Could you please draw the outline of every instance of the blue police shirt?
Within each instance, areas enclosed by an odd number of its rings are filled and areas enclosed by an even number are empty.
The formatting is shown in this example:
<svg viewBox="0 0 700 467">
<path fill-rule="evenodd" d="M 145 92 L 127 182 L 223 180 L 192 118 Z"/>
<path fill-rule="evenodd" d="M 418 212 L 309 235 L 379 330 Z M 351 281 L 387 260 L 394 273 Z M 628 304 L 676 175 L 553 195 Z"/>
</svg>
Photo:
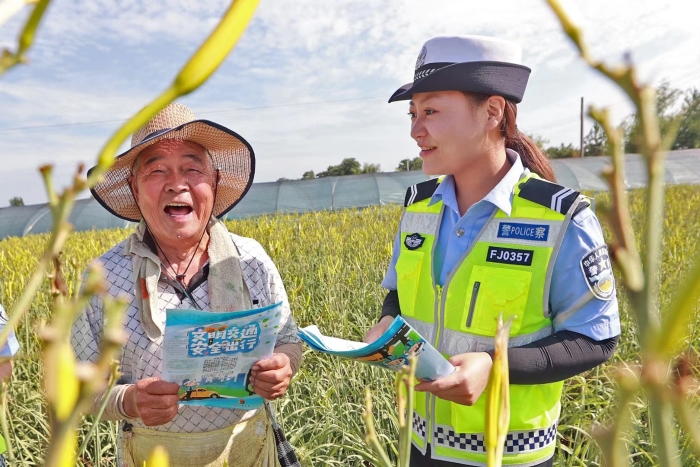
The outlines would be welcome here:
<svg viewBox="0 0 700 467">
<path fill-rule="evenodd" d="M 2 349 L 0 349 L 0 357 L 11 357 L 15 355 L 19 349 L 19 344 L 16 337 L 14 329 L 9 335 L 6 343 Z M 2 305 L 0 305 L 0 330 L 2 330 L 5 326 L 8 321 L 8 317 Z"/>
<path fill-rule="evenodd" d="M 599 341 L 620 335 L 620 328 L 617 297 L 613 294 L 610 300 L 603 300 L 594 295 L 590 289 L 582 265 L 585 258 L 605 243 L 599 222 L 591 209 L 587 208 L 577 214 L 568 225 L 558 256 L 555 261 L 550 287 L 549 304 L 554 317 L 553 321 L 554 331 L 568 330 L 582 334 Z M 456 196 L 453 176 L 447 176 L 432 195 L 430 205 L 442 200 L 445 207 L 433 259 L 434 271 L 439 285 L 443 285 L 449 272 L 454 268 L 461 257 L 471 246 L 479 233 L 496 209 L 500 209 L 510 217 L 514 187 L 523 174 L 524 168 L 518 154 L 507 148 L 507 155 L 512 166 L 502 180 L 481 200 L 469 208 L 464 216 L 460 216 Z M 394 290 L 398 287 L 395 266 L 400 250 L 400 231 L 395 238 L 392 259 L 382 284 L 383 288 Z"/>
</svg>

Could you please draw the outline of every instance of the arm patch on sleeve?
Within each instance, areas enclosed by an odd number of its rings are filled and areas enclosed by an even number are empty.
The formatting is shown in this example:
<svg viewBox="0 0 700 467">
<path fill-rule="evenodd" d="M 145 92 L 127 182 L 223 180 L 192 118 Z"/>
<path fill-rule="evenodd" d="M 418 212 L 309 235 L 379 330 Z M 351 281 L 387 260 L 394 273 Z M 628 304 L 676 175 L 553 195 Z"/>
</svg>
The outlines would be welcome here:
<svg viewBox="0 0 700 467">
<path fill-rule="evenodd" d="M 604 301 L 609 301 L 614 297 L 615 291 L 615 286 L 611 262 L 606 244 L 602 245 L 587 252 L 580 261 L 580 266 L 584 277 L 589 288 L 595 297 Z"/>
<path fill-rule="evenodd" d="M 437 178 L 429 180 L 411 186 L 407 190 L 404 203 L 404 207 L 407 207 L 416 202 L 430 198 L 434 193 L 439 183 Z"/>
<path fill-rule="evenodd" d="M 519 196 L 524 199 L 537 203 L 560 213 L 566 215 L 579 197 L 579 192 L 554 183 L 535 178 L 530 178 L 520 186 Z"/>
</svg>

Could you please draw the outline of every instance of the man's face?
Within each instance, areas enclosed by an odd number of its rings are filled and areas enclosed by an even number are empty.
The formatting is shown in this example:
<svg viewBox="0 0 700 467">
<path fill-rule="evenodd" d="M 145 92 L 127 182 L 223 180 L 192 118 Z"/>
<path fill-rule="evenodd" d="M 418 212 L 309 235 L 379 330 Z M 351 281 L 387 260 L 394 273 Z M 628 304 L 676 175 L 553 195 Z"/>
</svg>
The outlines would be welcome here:
<svg viewBox="0 0 700 467">
<path fill-rule="evenodd" d="M 209 157 L 204 148 L 193 142 L 177 140 L 163 140 L 143 150 L 135 163 L 135 171 L 130 181 L 136 200 L 152 234 L 160 244 L 187 244 L 189 240 L 198 240 L 209 219 L 214 201 L 214 174 Z"/>
</svg>

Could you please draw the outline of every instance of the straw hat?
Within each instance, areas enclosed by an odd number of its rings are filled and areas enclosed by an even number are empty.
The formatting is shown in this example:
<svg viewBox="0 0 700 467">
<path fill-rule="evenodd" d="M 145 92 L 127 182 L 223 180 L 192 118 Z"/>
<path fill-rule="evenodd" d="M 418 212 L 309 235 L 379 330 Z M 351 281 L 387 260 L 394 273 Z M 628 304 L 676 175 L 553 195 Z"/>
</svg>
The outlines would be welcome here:
<svg viewBox="0 0 700 467">
<path fill-rule="evenodd" d="M 104 175 L 104 180 L 95 185 L 91 191 L 96 200 L 111 213 L 123 219 L 138 223 L 142 218 L 128 182 L 135 161 L 140 152 L 149 146 L 166 139 L 184 140 L 196 143 L 205 148 L 211 156 L 214 168 L 219 170 L 219 179 L 212 213 L 217 217 L 221 217 L 235 206 L 249 190 L 253 180 L 255 169 L 255 159 L 253 150 L 249 143 L 238 134 L 222 126 L 208 120 L 196 120 L 193 112 L 185 106 L 177 103 L 171 103 L 154 116 L 149 122 L 133 134 L 130 149 L 117 157 L 115 163 Z"/>
<path fill-rule="evenodd" d="M 531 69 L 521 64 L 522 50 L 517 43 L 493 37 L 470 35 L 462 36 L 436 37 L 426 42 L 419 53 L 414 72 L 414 80 L 398 89 L 388 101 L 391 102 L 411 99 L 414 93 L 441 91 L 460 91 L 495 95 L 499 95 L 516 103 L 521 103 Z"/>
</svg>

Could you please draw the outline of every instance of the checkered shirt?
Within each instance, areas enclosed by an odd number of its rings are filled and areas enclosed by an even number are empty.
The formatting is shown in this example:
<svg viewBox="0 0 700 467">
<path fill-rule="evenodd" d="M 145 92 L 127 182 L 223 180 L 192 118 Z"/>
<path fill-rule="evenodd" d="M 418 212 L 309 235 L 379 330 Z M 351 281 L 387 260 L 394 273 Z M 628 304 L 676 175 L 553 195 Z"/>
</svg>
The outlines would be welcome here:
<svg viewBox="0 0 700 467">
<path fill-rule="evenodd" d="M 107 273 L 108 294 L 113 297 L 121 296 L 126 297 L 129 303 L 125 319 L 125 331 L 128 339 L 122 351 L 120 362 L 121 376 L 117 384 L 134 384 L 144 378 L 162 375 L 162 336 L 155 342 L 149 339 L 140 324 L 138 307 L 134 293 L 132 258 L 125 250 L 123 242 L 110 250 L 99 258 Z M 277 345 L 300 342 L 296 325 L 291 315 L 287 295 L 278 270 L 261 245 L 254 240 L 230 234 L 240 253 L 242 272 L 253 302 L 258 301 L 255 307 L 264 307 L 281 301 L 282 318 L 280 331 L 277 338 Z M 252 417 L 256 411 L 251 411 L 199 406 L 180 406 L 178 415 L 170 422 L 156 427 L 146 427 L 139 420 L 129 421 L 135 426 L 170 432 L 185 432 L 189 433 L 210 431 L 229 426 Z M 96 361 L 103 328 L 103 300 L 99 297 L 92 297 L 88 306 L 77 320 L 72 329 L 71 342 L 80 361 Z M 194 309 L 193 303 L 186 297 L 181 301 L 173 286 L 162 280 L 162 275 L 158 287 L 160 317 L 165 323 L 165 309 Z M 204 281 L 190 294 L 201 310 L 211 311 L 208 290 L 208 282 Z"/>
</svg>

